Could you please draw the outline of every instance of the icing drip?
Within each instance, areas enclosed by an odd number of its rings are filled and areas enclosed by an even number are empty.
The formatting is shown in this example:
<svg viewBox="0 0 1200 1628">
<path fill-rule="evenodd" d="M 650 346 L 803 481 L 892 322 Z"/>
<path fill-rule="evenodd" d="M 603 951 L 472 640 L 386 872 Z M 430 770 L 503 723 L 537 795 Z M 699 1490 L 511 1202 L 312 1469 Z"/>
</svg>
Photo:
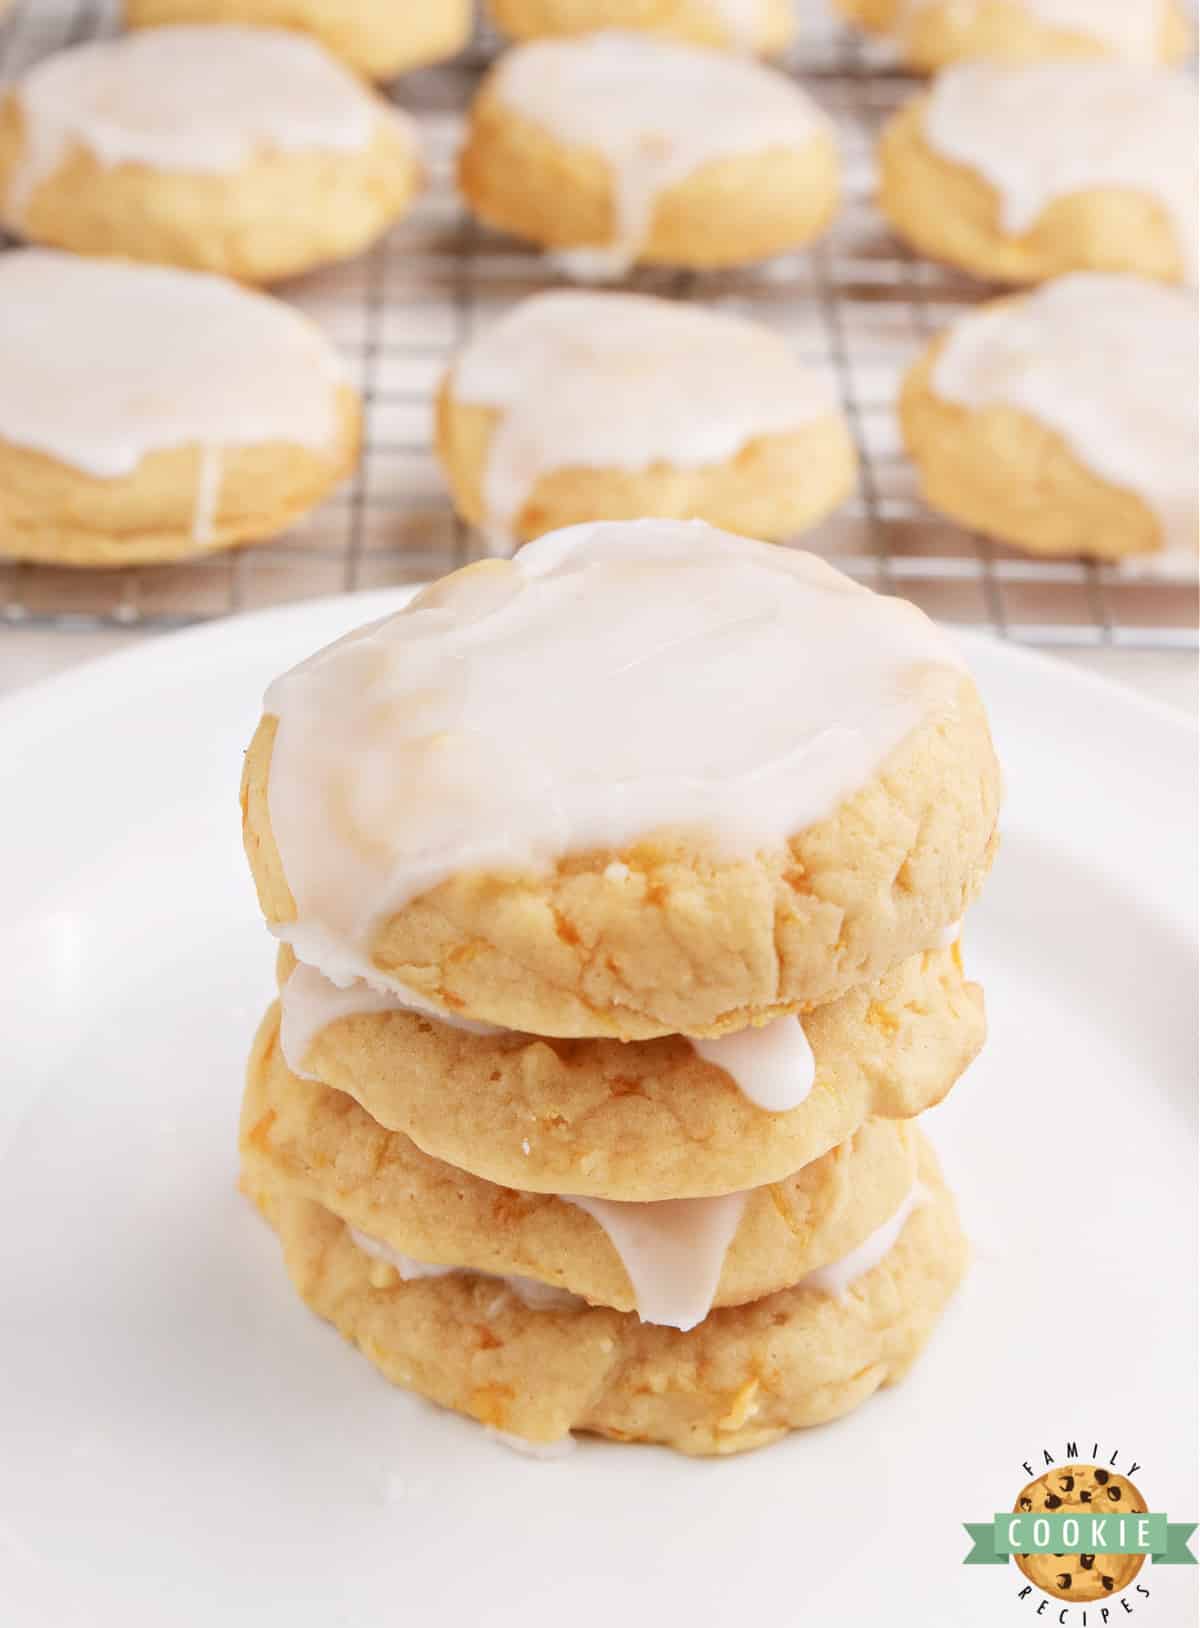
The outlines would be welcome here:
<svg viewBox="0 0 1200 1628">
<path fill-rule="evenodd" d="M 742 1192 L 717 1197 L 636 1203 L 561 1194 L 564 1200 L 584 1210 L 603 1228 L 621 1259 L 635 1292 L 637 1311 L 642 1321 L 687 1330 L 701 1322 L 711 1309 L 727 1250 L 741 1222 L 749 1194 Z"/>
<path fill-rule="evenodd" d="M 577 526 L 539 539 L 509 562 L 491 561 L 432 585 L 398 614 L 341 640 L 271 685 L 265 711 L 278 717 L 268 791 L 272 831 L 296 906 L 297 921 L 278 930 L 289 942 L 318 941 L 315 961 L 338 978 L 357 967 L 381 982 L 368 957 L 375 921 L 453 874 L 485 869 L 540 871 L 568 853 L 621 846 L 664 828 L 686 829 L 730 854 L 776 845 L 827 815 L 866 782 L 923 717 L 953 705 L 961 674 L 950 642 L 914 606 L 868 593 L 811 555 L 748 541 L 695 522 L 644 522 Z"/>
<path fill-rule="evenodd" d="M 813 102 L 786 77 L 747 59 L 633 34 L 605 32 L 576 38 L 537 40 L 509 51 L 502 58 L 490 83 L 496 95 L 514 112 L 542 127 L 563 143 L 600 152 L 612 168 L 616 219 L 613 243 L 569 254 L 584 274 L 618 275 L 632 264 L 650 232 L 658 196 L 711 161 L 774 149 L 806 147 L 829 124 Z"/>
<path fill-rule="evenodd" d="M 700 1056 L 722 1068 L 751 1102 L 768 1112 L 784 1112 L 800 1106 L 810 1094 L 815 1078 L 815 1064 L 812 1052 L 799 1017 L 788 1016 L 761 1027 L 750 1027 L 716 1039 L 692 1039 L 691 1044 Z"/>
<path fill-rule="evenodd" d="M 1197 101 L 1194 86 L 1181 75 L 1106 61 L 1040 63 L 1019 69 L 972 62 L 940 74 L 931 93 L 923 130 L 930 146 L 954 161 L 967 164 L 984 176 L 1000 193 L 1003 228 L 1013 235 L 1031 230 L 1048 204 L 1072 193 L 1095 188 L 1127 188 L 1156 197 L 1170 216 L 1189 278 L 1195 279 L 1198 222 Z"/>
<path fill-rule="evenodd" d="M 896 1244 L 911 1214 L 932 1197 L 927 1189 L 918 1181 L 895 1213 L 852 1252 L 835 1262 L 807 1274 L 796 1287 L 812 1289 L 838 1299 L 844 1299 L 853 1284 L 880 1264 Z"/>
<path fill-rule="evenodd" d="M 195 498 L 191 536 L 196 546 L 205 546 L 213 541 L 215 524 L 219 508 L 220 491 L 222 475 L 222 460 L 220 447 L 204 446 L 201 450 L 200 469 Z"/>
<path fill-rule="evenodd" d="M 570 1455 L 576 1447 L 575 1439 L 570 1433 L 555 1441 L 541 1444 L 485 1424 L 484 1428 L 487 1435 L 505 1447 L 525 1457 L 541 1461 L 558 1461 Z"/>
<path fill-rule="evenodd" d="M 976 410 L 1000 403 L 1024 411 L 1064 437 L 1080 460 L 1101 479 L 1139 495 L 1160 519 L 1165 547 L 1194 559 L 1197 547 L 1197 315 L 1190 295 L 1132 277 L 1079 273 L 1052 282 L 1019 299 L 987 306 L 965 317 L 951 331 L 933 372 L 933 388 L 943 398 Z"/>
<path fill-rule="evenodd" d="M 1083 35 L 1099 42 L 1128 61 L 1150 64 L 1158 61 L 1165 16 L 1165 0 L 1016 0 L 1016 4 L 1047 29 Z M 910 17 L 933 4 L 938 0 L 907 0 L 906 10 Z M 978 0 L 968 0 L 968 10 L 977 9 Z"/>
<path fill-rule="evenodd" d="M 350 1238 L 360 1251 L 393 1268 L 404 1282 L 464 1274 L 496 1282 L 514 1295 L 529 1309 L 537 1311 L 581 1307 L 587 1303 L 567 1291 L 537 1280 L 515 1275 L 499 1276 L 458 1267 L 433 1265 L 417 1261 L 395 1250 L 385 1243 L 351 1227 L 347 1227 Z"/>
<path fill-rule="evenodd" d="M 439 1009 L 410 989 L 403 1000 L 390 991 L 383 991 L 360 978 L 346 985 L 338 985 L 314 968 L 298 961 L 281 992 L 280 1044 L 283 1056 L 292 1072 L 305 1079 L 316 1079 L 301 1066 L 316 1035 L 329 1024 L 347 1016 L 392 1012 L 408 1012 L 430 1017 L 443 1024 L 477 1034 L 496 1034 L 504 1032 L 491 1026 L 463 1019 Z"/>
<path fill-rule="evenodd" d="M 258 152 L 361 151 L 369 145 L 381 120 L 395 118 L 411 135 L 412 127 L 371 94 L 352 73 L 312 41 L 289 31 L 206 24 L 158 28 L 81 45 L 45 59 L 24 76 L 15 89 L 23 120 L 24 151 L 4 205 L 7 220 L 17 225 L 37 185 L 56 169 L 73 144 L 81 144 L 102 165 L 139 164 L 174 172 L 230 173 L 247 164 Z"/>
<path fill-rule="evenodd" d="M 215 277 L 152 266 L 137 266 L 30 249 L 0 255 L 0 439 L 38 451 L 94 476 L 111 479 L 131 474 L 147 452 L 198 443 L 213 460 L 227 447 L 280 441 L 319 448 L 331 445 L 337 433 L 337 393 L 344 379 L 341 363 L 318 329 L 292 307 Z M 206 504 L 204 490 L 197 493 L 197 522 L 203 526 Z"/>
<path fill-rule="evenodd" d="M 523 301 L 466 349 L 453 368 L 452 389 L 458 401 L 495 410 L 503 415 L 491 439 L 483 482 L 485 524 L 501 549 L 539 478 L 550 471 L 576 467 L 640 470 L 659 462 L 694 468 L 731 459 L 755 437 L 790 432 L 835 409 L 829 388 L 799 364 L 789 346 L 771 330 L 726 313 L 647 296 L 555 291 Z"/>
</svg>

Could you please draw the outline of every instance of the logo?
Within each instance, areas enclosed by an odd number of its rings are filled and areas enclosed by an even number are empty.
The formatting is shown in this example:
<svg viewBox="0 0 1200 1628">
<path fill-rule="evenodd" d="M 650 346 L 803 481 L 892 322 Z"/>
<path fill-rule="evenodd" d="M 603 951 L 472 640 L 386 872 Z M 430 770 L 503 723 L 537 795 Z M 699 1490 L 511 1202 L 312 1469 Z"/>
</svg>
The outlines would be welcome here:
<svg viewBox="0 0 1200 1628">
<path fill-rule="evenodd" d="M 1152 1510 L 1133 1478 L 1143 1468 L 1134 1460 L 1122 1471 L 1117 1452 L 1104 1461 L 1099 1443 L 1092 1444 L 1090 1457 L 1081 1456 L 1077 1442 L 1068 1442 L 1062 1463 L 1043 1448 L 1043 1474 L 1037 1475 L 1032 1461 L 1021 1466 L 1031 1479 L 1020 1490 L 1010 1508 L 985 1521 L 964 1523 L 974 1546 L 963 1562 L 969 1565 L 1007 1565 L 1011 1560 L 1024 1579 L 1016 1599 L 1036 1606 L 1035 1614 L 1058 1624 L 1094 1628 L 1124 1620 L 1151 1598 L 1152 1590 L 1144 1569 L 1148 1559 L 1152 1565 L 1198 1564 L 1188 1545 L 1197 1523 L 1171 1522 L 1164 1512 Z M 1047 1598 L 1064 1604 L 1050 1615 Z"/>
</svg>

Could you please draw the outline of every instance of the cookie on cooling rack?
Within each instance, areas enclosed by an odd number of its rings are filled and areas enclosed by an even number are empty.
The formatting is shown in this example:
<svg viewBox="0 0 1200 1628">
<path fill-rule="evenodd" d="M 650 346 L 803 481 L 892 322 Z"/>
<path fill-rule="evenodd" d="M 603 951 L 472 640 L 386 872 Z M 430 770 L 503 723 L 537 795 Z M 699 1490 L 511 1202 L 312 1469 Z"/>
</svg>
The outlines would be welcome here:
<svg viewBox="0 0 1200 1628">
<path fill-rule="evenodd" d="M 1035 554 L 1092 556 L 1172 574 L 1195 575 L 1198 539 L 1196 309 L 1190 294 L 1137 278 L 1079 272 L 971 312 L 935 341 L 905 377 L 900 400 L 900 424 L 928 502 L 959 521 Z"/>
<path fill-rule="evenodd" d="M 30 70 L 0 103 L 0 220 L 25 239 L 83 253 L 159 262 L 228 274 L 246 282 L 270 282 L 361 251 L 406 210 L 422 177 L 414 127 L 314 41 L 284 30 L 223 26 L 179 26 L 85 44 L 46 59 Z"/>
<path fill-rule="evenodd" d="M 547 35 L 573 35 L 605 29 L 634 29 L 645 30 L 699 45 L 771 55 L 786 50 L 796 38 L 797 24 L 793 0 L 489 0 L 488 10 L 497 28 L 516 39 L 529 39 Z"/>
<path fill-rule="evenodd" d="M 453 56 L 467 44 L 473 27 L 473 0 L 420 0 L 419 4 L 406 4 L 396 0 L 123 0 L 127 26 L 137 28 L 177 23 L 233 23 L 285 28 L 312 36 L 366 78 L 382 79 Z"/>
<path fill-rule="evenodd" d="M 557 251 L 565 270 L 584 279 L 620 276 L 637 262 L 700 268 L 747 264 L 807 243 L 824 230 L 837 210 L 840 162 L 830 123 L 806 94 L 784 75 L 743 58 L 638 34 L 606 32 L 574 38 L 538 40 L 509 50 L 489 72 L 472 107 L 459 167 L 460 185 L 471 207 L 487 223 Z"/>
<path fill-rule="evenodd" d="M 857 472 L 854 446 L 830 387 L 803 367 L 780 335 L 745 319 L 691 304 L 621 293 L 560 291 L 526 299 L 466 347 L 442 381 L 437 410 L 437 448 L 460 513 L 486 531 L 497 552 L 547 531 L 581 521 L 656 516 L 700 519 L 748 535 L 780 540 L 812 526 L 848 497 Z"/>
<path fill-rule="evenodd" d="M 358 452 L 360 411 L 339 359 L 317 329 L 294 308 L 209 275 L 25 249 L 0 255 L 0 553 L 21 559 L 85 566 L 111 566 L 173 559 L 275 534 L 319 501 L 352 467 Z"/>
<path fill-rule="evenodd" d="M 1197 106 L 1193 83 L 1180 74 L 1118 62 L 1076 61 L 1017 66 L 970 62 L 944 71 L 929 92 L 902 108 L 885 129 L 880 148 L 879 204 L 898 233 L 921 252 L 997 281 L 1036 282 L 1074 270 L 1122 271 L 1169 281 L 1194 281 L 1198 227 Z"/>
<path fill-rule="evenodd" d="M 299 1294 L 315 1313 L 333 1322 L 392 1382 L 530 1443 L 559 1443 L 575 1428 L 626 1441 L 656 1441 L 693 1455 L 729 1454 L 763 1446 L 789 1431 L 841 1417 L 905 1374 L 930 1335 L 966 1268 L 967 1249 L 953 1201 L 925 1144 L 918 1165 L 921 1190 L 899 1215 L 899 1228 L 885 1224 L 856 1257 L 749 1304 L 718 1308 L 686 1333 L 574 1297 L 530 1297 L 523 1281 L 465 1270 L 413 1276 L 419 1265 L 392 1254 L 320 1203 L 283 1185 L 259 1163 L 243 1169 L 243 1186 L 279 1233 L 287 1269 Z"/>
<path fill-rule="evenodd" d="M 862 28 L 892 36 L 908 66 L 919 72 L 934 72 L 952 63 L 979 58 L 1024 62 L 1072 58 L 1112 57 L 1143 64 L 1181 61 L 1190 47 L 1191 29 L 1179 0 L 1015 0 L 834 0 L 839 11 Z"/>
<path fill-rule="evenodd" d="M 353 974 L 445 1013 L 545 1035 L 647 1038 L 670 1032 L 713 1036 L 833 998 L 934 943 L 978 892 L 993 856 L 1000 781 L 982 704 L 950 641 L 912 605 L 871 594 L 813 556 L 740 538 L 696 522 L 646 521 L 575 526 L 527 544 L 512 561 L 486 561 L 437 582 L 398 614 L 335 645 L 272 684 L 243 772 L 243 830 L 262 908 L 279 937 L 338 982 Z"/>
</svg>

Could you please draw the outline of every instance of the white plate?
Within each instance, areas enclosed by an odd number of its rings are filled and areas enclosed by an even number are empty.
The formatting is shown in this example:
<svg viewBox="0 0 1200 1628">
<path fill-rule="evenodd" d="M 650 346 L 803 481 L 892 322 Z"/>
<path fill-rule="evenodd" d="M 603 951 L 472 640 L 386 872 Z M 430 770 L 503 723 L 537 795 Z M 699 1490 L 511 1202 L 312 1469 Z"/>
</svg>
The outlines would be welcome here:
<svg viewBox="0 0 1200 1628">
<path fill-rule="evenodd" d="M 234 1140 L 244 1053 L 272 980 L 272 957 L 240 850 L 236 795 L 240 761 L 268 678 L 334 636 L 400 602 L 395 592 L 271 612 L 156 643 L 19 696 L 0 709 L 0 794 L 6 843 L 0 934 L 8 1070 L 0 1100 L 0 1619 L 7 1628 L 486 1624 L 742 1623 L 962 1628 L 1037 1620 L 1012 1568 L 964 1568 L 965 1523 L 1010 1507 L 1033 1455 L 1073 1437 L 1138 1460 L 1150 1507 L 1189 1520 L 1195 1431 L 1194 735 L 1184 723 L 1104 684 L 1002 646 L 972 640 L 969 652 L 992 713 L 1009 783 L 1003 855 L 965 937 L 968 964 L 987 986 L 993 1035 L 984 1057 L 931 1122 L 979 1254 L 967 1284 L 911 1378 L 844 1421 L 732 1462 L 693 1463 L 661 1450 L 588 1443 L 563 1463 L 529 1463 L 488 1440 L 470 1424 L 395 1391 L 293 1297 L 273 1238 L 236 1193 Z M 1173 1628 L 1192 1622 L 1195 1572 L 1146 1565 L 1136 1622 Z"/>
</svg>

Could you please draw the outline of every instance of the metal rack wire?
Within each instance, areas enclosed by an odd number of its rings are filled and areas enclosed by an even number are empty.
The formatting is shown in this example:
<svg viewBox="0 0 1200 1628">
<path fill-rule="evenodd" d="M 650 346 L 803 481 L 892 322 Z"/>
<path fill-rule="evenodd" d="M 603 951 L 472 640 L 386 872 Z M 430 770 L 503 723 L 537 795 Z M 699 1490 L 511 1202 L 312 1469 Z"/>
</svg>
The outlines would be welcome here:
<svg viewBox="0 0 1200 1628">
<path fill-rule="evenodd" d="M 20 565 L 0 566 L 0 621 L 13 625 L 157 629 L 317 595 L 429 578 L 478 556 L 483 545 L 455 518 L 431 450 L 431 403 L 436 380 L 463 339 L 518 299 L 556 280 L 538 253 L 476 226 L 455 196 L 451 174 L 462 114 L 493 45 L 483 34 L 469 53 L 451 65 L 406 77 L 394 92 L 421 124 L 432 184 L 415 212 L 369 254 L 282 290 L 319 322 L 350 358 L 366 405 L 364 454 L 359 472 L 341 492 L 279 540 L 174 566 L 93 573 Z M 853 429 L 862 459 L 858 493 L 840 512 L 802 540 L 859 579 L 914 600 L 935 616 L 1035 644 L 1188 647 L 1196 644 L 1196 597 L 1193 585 L 1124 577 L 1113 568 L 1029 559 L 970 534 L 925 509 L 899 444 L 892 408 L 900 375 L 928 335 L 990 290 L 910 255 L 890 236 L 871 205 L 873 147 L 880 123 L 915 87 L 876 50 L 826 22 L 820 0 L 801 0 L 816 18 L 787 66 L 837 120 L 845 159 L 847 200 L 832 232 L 812 249 L 747 270 L 709 274 L 637 273 L 634 287 L 743 309 L 785 333 L 808 364 L 833 380 Z M 41 55 L 115 28 L 113 0 L 20 0 L 0 32 L 0 80 L 10 78 Z"/>
</svg>

